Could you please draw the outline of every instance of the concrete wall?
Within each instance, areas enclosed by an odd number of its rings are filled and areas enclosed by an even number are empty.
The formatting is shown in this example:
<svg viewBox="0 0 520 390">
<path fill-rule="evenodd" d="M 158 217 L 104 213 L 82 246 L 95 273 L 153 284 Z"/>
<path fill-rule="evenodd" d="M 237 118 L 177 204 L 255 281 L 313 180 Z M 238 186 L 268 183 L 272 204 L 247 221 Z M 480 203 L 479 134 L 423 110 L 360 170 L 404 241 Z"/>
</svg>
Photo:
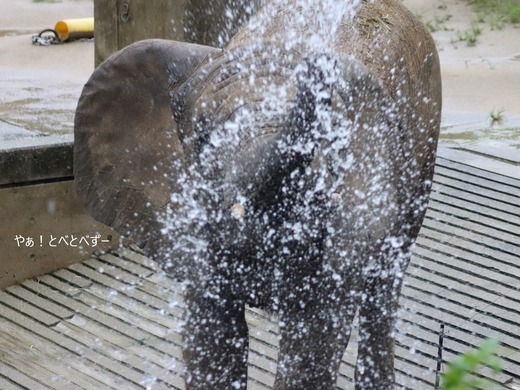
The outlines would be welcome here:
<svg viewBox="0 0 520 390">
<path fill-rule="evenodd" d="M 87 214 L 74 189 L 72 177 L 72 143 L 51 145 L 34 145 L 21 148 L 0 151 L 0 230 L 0 289 L 29 278 L 44 274 L 83 260 L 100 251 L 119 247 L 119 236 L 109 228 L 95 221 Z"/>
</svg>

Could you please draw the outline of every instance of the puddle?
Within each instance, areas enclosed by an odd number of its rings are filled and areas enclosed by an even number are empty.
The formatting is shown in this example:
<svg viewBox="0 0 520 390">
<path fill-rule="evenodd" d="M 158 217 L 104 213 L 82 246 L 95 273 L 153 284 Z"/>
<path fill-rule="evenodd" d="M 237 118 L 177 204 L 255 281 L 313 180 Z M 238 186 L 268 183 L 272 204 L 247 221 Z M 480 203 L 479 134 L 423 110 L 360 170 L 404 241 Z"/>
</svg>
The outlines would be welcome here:
<svg viewBox="0 0 520 390">
<path fill-rule="evenodd" d="M 498 122 L 493 122 L 488 114 L 457 112 L 444 112 L 441 129 L 440 143 L 444 146 L 448 146 L 465 149 L 474 152 L 507 161 L 516 165 L 520 165 L 520 116 L 504 114 L 503 119 Z"/>
<path fill-rule="evenodd" d="M 72 133 L 73 127 L 74 113 L 69 110 L 51 109 L 31 109 L 24 113 L 20 111 L 16 111 L 14 113 L 7 111 L 17 106 L 15 102 L 14 104 L 6 106 L 6 111 L 3 109 L 0 110 L 0 116 L 14 125 L 19 126 L 25 129 L 30 129 L 46 135 L 57 134 L 68 134 Z"/>
<path fill-rule="evenodd" d="M 0 30 L 0 38 L 5 37 L 10 37 L 23 35 L 34 34 L 35 32 L 31 30 Z"/>
<path fill-rule="evenodd" d="M 4 71 L 0 70 L 0 87 L 3 92 L 0 96 L 0 119 L 29 130 L 36 131 L 46 134 L 61 134 L 72 133 L 74 113 L 83 83 L 75 78 L 71 78 L 63 75 L 56 75 L 53 71 L 42 70 L 20 71 Z"/>
<path fill-rule="evenodd" d="M 13 124 L 27 130 L 46 134 L 72 134 L 74 113 L 82 89 L 94 68 L 94 43 L 75 42 L 65 45 L 55 45 L 47 47 L 38 46 L 31 44 L 31 36 L 35 35 L 46 28 L 53 27 L 57 21 L 66 18 L 93 17 L 93 0 L 48 0 L 44 1 L 24 0 L 0 0 L 2 12 L 0 14 L 0 92 L 0 120 Z"/>
<path fill-rule="evenodd" d="M 461 144 L 465 143 L 472 144 L 487 144 L 497 142 L 506 146 L 517 149 L 520 149 L 520 129 L 516 128 L 496 128 L 492 127 L 486 129 L 474 131 L 450 132 L 443 128 L 441 134 L 441 139 L 444 141 L 457 141 Z"/>
</svg>

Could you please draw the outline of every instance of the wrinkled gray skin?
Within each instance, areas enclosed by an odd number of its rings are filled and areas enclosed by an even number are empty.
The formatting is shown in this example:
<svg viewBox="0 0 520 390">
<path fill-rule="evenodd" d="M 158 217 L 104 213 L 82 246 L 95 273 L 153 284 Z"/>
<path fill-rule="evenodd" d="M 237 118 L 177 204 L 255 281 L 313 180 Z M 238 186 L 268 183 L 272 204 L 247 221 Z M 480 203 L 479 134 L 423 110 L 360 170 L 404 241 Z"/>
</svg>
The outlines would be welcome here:
<svg viewBox="0 0 520 390">
<path fill-rule="evenodd" d="M 359 309 L 359 345 L 355 379 L 357 389 L 390 389 L 394 383 L 393 355 L 395 318 L 402 281 L 423 218 L 430 189 L 441 109 L 441 89 L 437 53 L 427 30 L 396 0 L 364 2 L 353 21 L 345 19 L 333 42 L 321 52 L 309 50 L 304 31 L 298 44 L 287 50 L 282 45 L 287 21 L 272 17 L 261 35 L 244 28 L 223 51 L 184 43 L 155 40 L 139 42 L 112 56 L 93 73 L 79 101 L 75 123 L 75 176 L 78 192 L 92 215 L 135 241 L 168 272 L 187 283 L 185 347 L 187 389 L 246 388 L 248 339 L 244 310 L 246 304 L 278 313 L 282 332 L 275 389 L 333 389 L 342 355 L 349 339 L 353 317 Z"/>
</svg>

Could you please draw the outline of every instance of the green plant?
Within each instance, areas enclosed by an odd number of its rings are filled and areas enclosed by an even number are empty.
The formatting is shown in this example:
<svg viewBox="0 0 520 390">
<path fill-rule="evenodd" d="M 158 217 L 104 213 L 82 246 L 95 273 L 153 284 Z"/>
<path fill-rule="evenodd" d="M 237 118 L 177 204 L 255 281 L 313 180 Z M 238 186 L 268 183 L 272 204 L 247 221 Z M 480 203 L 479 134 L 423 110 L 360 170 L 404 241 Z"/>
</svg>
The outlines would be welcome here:
<svg viewBox="0 0 520 390">
<path fill-rule="evenodd" d="M 498 349 L 500 344 L 498 339 L 494 338 L 487 338 L 478 349 L 466 353 L 460 356 L 456 360 L 447 363 L 448 367 L 447 371 L 442 376 L 442 390 L 457 390 L 484 389 L 488 388 L 493 384 L 487 379 L 480 378 L 475 375 L 480 366 L 490 367 L 495 375 L 501 372 L 501 361 L 496 355 Z"/>
<path fill-rule="evenodd" d="M 485 23 L 486 19 L 486 15 L 484 13 L 480 12 L 476 12 L 477 15 L 476 22 L 481 23 Z"/>
<path fill-rule="evenodd" d="M 476 45 L 478 36 L 482 33 L 482 29 L 478 25 L 476 22 L 473 22 L 468 30 L 462 31 L 457 33 L 458 41 L 462 41 L 466 42 L 467 46 L 474 46 Z"/>
<path fill-rule="evenodd" d="M 502 20 L 506 22 L 516 23 L 520 23 L 520 0 L 468 0 L 470 4 L 472 4 L 478 15 L 487 15 L 487 20 L 494 20 L 496 25 L 496 20 Z"/>
<path fill-rule="evenodd" d="M 504 115 L 505 109 L 503 108 L 499 108 L 501 109 L 495 109 L 490 112 L 489 115 L 490 120 L 492 125 L 502 122 L 503 118 L 504 120 Z"/>
<path fill-rule="evenodd" d="M 508 15 L 509 19 L 512 23 L 520 23 L 520 4 L 517 0 L 516 4 L 512 2 L 506 7 L 506 14 Z"/>
<path fill-rule="evenodd" d="M 435 16 L 434 19 L 428 20 L 425 24 L 431 33 L 442 29 L 445 30 L 449 30 L 446 26 L 446 22 L 450 20 L 452 16 L 453 15 L 447 14 L 440 16 Z"/>
<path fill-rule="evenodd" d="M 447 4 L 445 0 L 441 0 L 437 6 L 437 8 L 443 10 L 448 8 Z"/>
</svg>

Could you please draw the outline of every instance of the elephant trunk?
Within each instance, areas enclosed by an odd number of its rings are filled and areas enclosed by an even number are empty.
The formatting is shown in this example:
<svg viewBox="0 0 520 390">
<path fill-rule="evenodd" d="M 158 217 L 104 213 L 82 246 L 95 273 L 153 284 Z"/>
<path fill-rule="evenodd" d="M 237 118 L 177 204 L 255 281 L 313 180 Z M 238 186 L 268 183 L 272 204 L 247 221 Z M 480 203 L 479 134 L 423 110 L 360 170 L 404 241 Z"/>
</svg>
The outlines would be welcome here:
<svg viewBox="0 0 520 390">
<path fill-rule="evenodd" d="M 271 135 L 264 137 L 258 137 L 250 147 L 238 151 L 232 165 L 237 173 L 233 174 L 232 187 L 253 189 L 254 193 L 247 194 L 253 204 L 275 202 L 279 202 L 281 198 L 286 198 L 297 191 L 295 187 L 314 159 L 316 150 L 331 114 L 333 86 L 336 77 L 335 72 L 335 61 L 325 55 L 317 55 L 306 59 L 295 67 L 297 88 L 294 103 L 288 114 L 285 114 L 280 130 L 273 131 Z"/>
<path fill-rule="evenodd" d="M 325 129 L 326 124 L 330 119 L 332 102 L 333 84 L 336 80 L 335 61 L 325 55 L 319 55 L 304 60 L 300 67 L 302 68 L 298 75 L 298 88 L 296 96 L 296 103 L 289 117 L 288 123 L 277 139 L 275 153 L 276 157 L 273 169 L 273 185 L 278 185 L 296 172 L 303 172 L 311 163 L 314 158 L 315 151 Z"/>
</svg>

